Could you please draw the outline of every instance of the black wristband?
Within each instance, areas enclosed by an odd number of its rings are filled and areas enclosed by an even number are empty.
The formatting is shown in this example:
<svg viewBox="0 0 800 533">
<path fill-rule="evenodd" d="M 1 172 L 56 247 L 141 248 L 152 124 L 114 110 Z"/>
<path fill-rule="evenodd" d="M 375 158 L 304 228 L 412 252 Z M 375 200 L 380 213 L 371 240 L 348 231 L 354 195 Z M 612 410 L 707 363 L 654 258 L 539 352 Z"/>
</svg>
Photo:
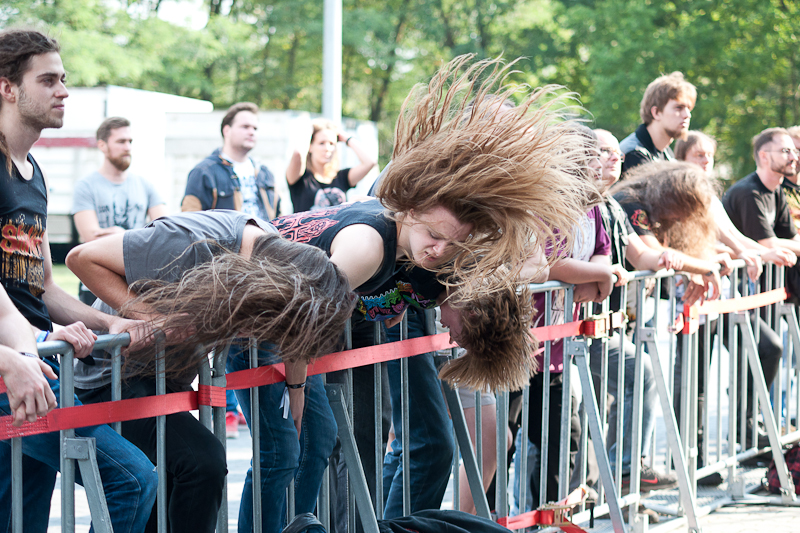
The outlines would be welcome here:
<svg viewBox="0 0 800 533">
<path fill-rule="evenodd" d="M 306 382 L 302 382 L 304 383 L 296 384 L 290 384 L 286 383 L 286 387 L 290 389 L 301 389 L 305 387 L 306 386 Z"/>
<path fill-rule="evenodd" d="M 349 146 L 349 142 L 353 139 L 353 136 L 351 136 L 346 139 L 345 144 L 347 146 Z"/>
<path fill-rule="evenodd" d="M 39 359 L 39 356 L 36 354 L 32 354 L 34 353 L 19 351 L 20 355 L 27 357 L 36 358 L 34 359 Z"/>
</svg>

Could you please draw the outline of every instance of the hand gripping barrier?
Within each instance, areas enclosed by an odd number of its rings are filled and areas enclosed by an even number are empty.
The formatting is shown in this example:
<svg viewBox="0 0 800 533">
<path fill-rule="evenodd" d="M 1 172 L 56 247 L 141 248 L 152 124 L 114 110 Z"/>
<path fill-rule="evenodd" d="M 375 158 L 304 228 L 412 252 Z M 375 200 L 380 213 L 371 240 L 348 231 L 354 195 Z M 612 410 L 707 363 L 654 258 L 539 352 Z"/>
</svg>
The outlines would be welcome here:
<svg viewBox="0 0 800 533">
<path fill-rule="evenodd" d="M 61 407 L 33 423 L 14 429 L 8 416 L 0 418 L 0 439 L 12 439 L 12 457 L 15 465 L 21 457 L 20 437 L 56 430 L 62 431 L 62 446 L 65 451 L 62 462 L 62 531 L 74 531 L 72 491 L 67 489 L 74 482 L 74 458 L 79 461 L 84 479 L 92 479 L 91 472 L 83 473 L 83 461 L 91 468 L 92 445 L 71 440 L 73 428 L 111 422 L 118 430 L 120 421 L 156 416 L 161 420 L 168 414 L 200 408 L 202 421 L 213 428 L 224 444 L 224 390 L 251 388 L 251 401 L 258 406 L 258 387 L 283 381 L 284 372 L 282 364 L 258 367 L 255 345 L 250 346 L 251 369 L 224 375 L 225 352 L 213 356 L 214 366 L 201 368 L 201 384 L 196 392 L 173 393 L 132 400 L 119 400 L 119 357 L 114 358 L 114 402 L 72 407 L 71 351 L 66 343 L 40 343 L 40 352 L 44 355 L 62 352 L 62 390 Z M 550 381 L 556 375 L 551 371 L 550 350 L 554 341 L 566 339 L 564 350 L 565 369 L 570 359 L 576 362 L 583 398 L 579 460 L 571 474 L 586 482 L 587 472 L 586 455 L 590 433 L 599 468 L 599 494 L 592 511 L 586 509 L 586 501 L 571 502 L 570 508 L 580 507 L 573 517 L 574 524 L 586 520 L 588 514 L 610 514 L 613 530 L 643 529 L 643 518 L 636 511 L 643 498 L 635 489 L 625 496 L 618 489 L 626 478 L 621 471 L 623 446 L 617 446 L 614 469 L 605 445 L 609 429 L 621 436 L 626 432 L 624 402 L 617 402 L 616 427 L 610 427 L 605 418 L 610 415 L 605 401 L 597 402 L 589 361 L 596 362 L 594 353 L 589 357 L 587 338 L 601 345 L 598 397 L 605 398 L 609 390 L 611 374 L 608 363 L 608 346 L 618 338 L 622 347 L 623 337 L 618 332 L 625 327 L 626 317 L 622 311 L 610 312 L 606 301 L 598 313 L 586 313 L 587 318 L 563 323 L 553 320 L 552 298 L 546 298 L 545 325 L 532 331 L 545 344 L 540 354 L 543 358 L 542 420 L 549 420 L 551 400 Z M 697 508 L 696 482 L 699 476 L 728 468 L 730 501 L 752 501 L 745 497 L 745 484 L 737 473 L 739 461 L 755 455 L 759 450 L 752 447 L 735 452 L 737 443 L 745 440 L 744 413 L 729 415 L 728 449 L 734 453 L 726 458 L 721 455 L 722 416 L 717 417 L 716 462 L 709 462 L 709 439 L 703 442 L 699 451 L 695 424 L 699 417 L 705 417 L 705 428 L 710 428 L 709 411 L 694 414 L 688 406 L 697 395 L 698 378 L 690 372 L 683 372 L 683 395 L 680 409 L 681 432 L 673 408 L 671 371 L 666 374 L 662 370 L 671 368 L 672 351 L 676 344 L 673 335 L 667 335 L 670 355 L 664 359 L 657 338 L 658 312 L 656 307 L 655 327 L 646 325 L 644 309 L 645 295 L 644 278 L 666 278 L 669 273 L 638 273 L 631 284 L 637 297 L 635 308 L 636 363 L 633 372 L 633 400 L 631 413 L 632 457 L 638 457 L 649 450 L 641 450 L 643 369 L 640 363 L 645 347 L 652 357 L 657 392 L 665 418 L 667 448 L 656 453 L 655 438 L 649 456 L 661 455 L 667 470 L 674 463 L 679 480 L 679 507 L 672 509 L 645 501 L 646 505 L 670 514 L 681 516 L 691 529 L 699 531 L 698 516 L 702 511 Z M 770 319 L 773 326 L 784 320 L 795 354 L 800 350 L 800 336 L 794 307 L 782 303 L 787 294 L 784 288 L 777 288 L 725 301 L 714 301 L 682 310 L 679 314 L 672 298 L 675 319 L 667 318 L 669 326 L 660 331 L 679 330 L 683 335 L 685 369 L 693 369 L 698 355 L 697 336 L 701 334 L 701 316 L 724 323 L 721 318 L 713 318 L 713 314 L 730 315 L 729 337 L 732 355 L 740 343 L 744 357 L 741 372 L 737 368 L 737 356 L 731 356 L 730 405 L 736 406 L 737 379 L 749 372 L 754 376 L 755 411 L 759 407 L 784 491 L 780 499 L 788 503 L 794 502 L 793 488 L 780 453 L 780 445 L 799 439 L 797 432 L 790 431 L 790 411 L 800 412 L 800 397 L 792 377 L 789 366 L 780 387 L 773 386 L 773 397 L 771 402 L 758 357 L 758 330 L 754 332 L 747 315 L 754 309 L 774 309 Z M 401 341 L 364 348 L 351 349 L 319 359 L 309 369 L 309 374 L 320 374 L 373 364 L 379 389 L 381 363 L 400 359 L 403 391 L 402 446 L 407 450 L 412 423 L 407 415 L 408 381 L 408 358 L 423 353 L 454 348 L 447 333 L 409 339 L 404 335 Z M 565 519 L 567 507 L 546 503 L 544 487 L 547 476 L 546 468 L 539 468 L 538 511 L 524 512 L 529 490 L 533 488 L 520 473 L 529 471 L 528 453 L 521 453 L 517 465 L 517 500 L 523 502 L 518 516 L 509 518 L 506 485 L 505 429 L 508 424 L 508 393 L 499 393 L 497 405 L 497 490 L 495 505 L 500 522 L 512 527 L 533 520 L 569 531 L 578 531 L 577 526 L 556 521 L 556 514 Z M 481 477 L 483 464 L 481 409 L 475 409 L 474 442 L 470 435 L 458 395 L 444 386 L 445 397 L 450 408 L 457 445 L 464 464 L 475 507 L 479 515 L 489 517 L 489 509 Z M 570 490 L 570 428 L 568 423 L 572 402 L 570 372 L 564 371 L 561 395 L 560 430 L 556 433 L 541 431 L 541 442 L 537 443 L 540 464 L 547 465 L 551 439 L 559 445 L 551 447 L 558 456 L 558 494 L 563 501 Z M 347 499 L 349 523 L 353 526 L 357 516 L 352 510 L 353 504 L 358 506 L 362 522 L 367 531 L 374 531 L 373 520 L 383 514 L 383 485 L 378 482 L 373 495 L 368 491 L 362 465 L 356 463 L 358 448 L 353 439 L 343 438 L 346 461 L 350 467 L 351 491 Z M 328 391 L 340 429 L 340 436 L 352 435 L 352 393 L 353 378 L 337 393 Z M 537 292 L 563 293 L 561 309 L 571 309 L 571 286 L 558 283 L 536 285 Z M 96 531 L 103 531 L 102 488 L 98 479 L 93 484 L 100 489 L 96 496 L 89 496 Z M 407 453 L 401 458 L 405 467 L 403 474 L 403 509 L 406 514 L 411 510 L 409 466 L 413 458 Z M 521 435 L 528 435 L 531 394 L 526 387 L 522 394 Z M 14 475 L 14 531 L 21 531 L 21 487 Z M 328 483 L 326 478 L 319 505 L 322 522 L 329 527 L 332 503 L 325 487 Z M 128 341 L 123 337 L 102 336 L 97 343 L 112 349 L 117 354 Z M 259 486 L 258 423 L 252 427 L 254 454 L 253 461 L 255 486 Z M 631 460 L 631 471 L 627 478 L 631 488 L 639 485 L 640 463 Z M 454 509 L 459 507 L 458 453 L 454 468 Z M 625 364 L 617 364 L 616 385 L 619 391 L 625 381 Z M 261 511 L 259 498 L 254 498 L 254 521 L 257 530 Z M 380 449 L 379 408 L 375 417 L 376 449 Z M 227 531 L 227 516 L 221 512 L 217 531 Z M 165 528 L 165 509 L 159 508 L 159 528 Z M 629 507 L 629 525 L 623 523 L 621 509 Z M 722 399 L 721 368 L 718 377 L 717 397 Z M 705 459 L 703 468 L 695 468 L 695 460 L 699 455 Z M 776 420 L 783 420 L 784 436 L 780 437 Z M 378 459 L 371 468 L 380 473 Z M 157 429 L 163 440 L 163 421 Z M 675 291 L 674 281 L 670 278 L 670 293 Z M 769 279 L 778 282 L 779 272 Z M 705 343 L 705 353 L 710 351 L 709 343 Z M 165 476 L 159 467 L 160 480 Z M 735 275 L 733 286 L 739 286 Z M 733 330 L 740 332 L 738 340 Z"/>
</svg>

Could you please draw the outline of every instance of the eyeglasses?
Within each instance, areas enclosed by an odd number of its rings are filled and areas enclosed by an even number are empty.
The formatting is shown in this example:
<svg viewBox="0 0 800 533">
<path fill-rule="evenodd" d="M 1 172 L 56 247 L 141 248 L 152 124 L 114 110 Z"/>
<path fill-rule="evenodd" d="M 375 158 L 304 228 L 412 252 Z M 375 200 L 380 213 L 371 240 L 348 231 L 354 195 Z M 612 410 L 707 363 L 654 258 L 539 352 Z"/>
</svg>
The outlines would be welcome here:
<svg viewBox="0 0 800 533">
<path fill-rule="evenodd" d="M 774 152 L 781 153 L 786 156 L 793 155 L 796 157 L 800 156 L 800 150 L 795 149 L 791 148 L 783 148 L 779 150 L 766 150 L 764 151 L 770 152 Z"/>
<path fill-rule="evenodd" d="M 610 158 L 613 154 L 617 156 L 621 162 L 624 162 L 625 156 L 621 151 L 609 148 L 604 147 L 599 150 L 602 157 Z"/>
</svg>

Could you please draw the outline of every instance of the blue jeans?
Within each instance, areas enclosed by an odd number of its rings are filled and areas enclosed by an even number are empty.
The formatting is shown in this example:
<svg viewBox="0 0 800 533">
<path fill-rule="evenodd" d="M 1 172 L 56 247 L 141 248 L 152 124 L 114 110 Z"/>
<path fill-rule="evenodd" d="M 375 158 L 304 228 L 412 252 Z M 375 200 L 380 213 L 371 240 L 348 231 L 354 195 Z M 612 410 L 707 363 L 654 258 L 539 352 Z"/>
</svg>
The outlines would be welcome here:
<svg viewBox="0 0 800 533">
<path fill-rule="evenodd" d="M 238 413 L 238 403 L 237 398 L 235 392 L 231 390 L 226 390 L 226 413 Z"/>
<path fill-rule="evenodd" d="M 622 472 L 627 475 L 631 470 L 632 448 L 632 426 L 636 354 L 636 346 L 625 337 L 624 341 L 625 363 L 625 377 L 623 395 L 623 435 Z M 641 362 L 643 374 L 643 403 L 641 408 L 642 456 L 648 450 L 655 426 L 654 410 L 656 403 L 656 392 L 651 357 L 643 349 Z M 615 398 L 609 413 L 609 434 L 616 430 L 617 424 L 617 403 L 619 399 L 618 389 L 619 333 L 615 333 L 608 341 L 608 393 Z M 601 372 L 601 364 L 602 344 L 597 340 L 590 346 L 590 365 L 593 375 L 599 379 Z M 608 452 L 611 468 L 615 469 L 619 436 L 616 437 Z M 597 403 L 606 401 L 602 397 Z"/>
<path fill-rule="evenodd" d="M 443 397 L 432 352 L 408 358 L 409 395 L 409 421 L 411 512 L 427 509 L 440 509 L 452 465 L 455 446 L 452 434 L 452 426 Z M 401 371 L 400 361 L 395 360 L 388 363 L 393 423 L 396 438 L 391 444 L 391 451 L 385 456 L 383 474 L 385 507 L 384 518 L 389 519 L 403 516 L 402 452 Z M 425 313 L 415 308 L 408 308 L 408 338 L 415 338 L 425 336 Z M 387 330 L 388 342 L 398 341 L 400 336 L 400 325 Z"/>
<path fill-rule="evenodd" d="M 325 392 L 322 376 L 308 376 L 305 389 L 305 406 L 299 441 L 291 414 L 284 420 L 280 406 L 286 384 L 281 383 L 259 387 L 259 404 L 257 412 L 260 424 L 261 497 L 262 503 L 262 532 L 267 533 L 279 533 L 285 524 L 287 502 L 286 490 L 293 478 L 295 482 L 295 513 L 299 514 L 314 511 L 324 472 L 336 442 L 337 426 Z M 252 468 L 247 472 L 240 506 L 238 528 L 239 533 L 251 532 L 253 528 L 253 513 L 252 506 L 253 490 Z M 233 344 L 227 363 L 227 371 L 232 372 L 249 368 L 249 351 Z M 249 427 L 252 420 L 252 408 L 248 389 L 235 391 Z M 259 364 L 269 364 L 279 361 L 263 344 L 259 350 Z"/>
<path fill-rule="evenodd" d="M 157 477 L 153 465 L 141 451 L 106 425 L 75 429 L 76 437 L 92 437 L 96 439 L 97 460 L 113 529 L 116 533 L 139 533 L 144 529 L 150 515 L 156 495 Z M 43 434 L 22 438 L 23 460 L 23 526 L 25 532 L 46 532 L 49 520 L 50 506 L 56 475 L 59 470 L 59 432 Z M 0 450 L 0 531 L 11 531 L 11 452 L 10 441 L 2 441 Z M 7 394 L 1 394 L 0 399 L 0 412 L 4 415 L 10 414 Z M 58 399 L 60 386 L 58 381 L 48 379 L 51 388 Z M 76 481 L 82 485 L 79 469 L 76 467 Z M 58 372 L 58 365 L 48 362 Z M 75 405 L 80 405 L 80 401 L 75 397 Z"/>
</svg>

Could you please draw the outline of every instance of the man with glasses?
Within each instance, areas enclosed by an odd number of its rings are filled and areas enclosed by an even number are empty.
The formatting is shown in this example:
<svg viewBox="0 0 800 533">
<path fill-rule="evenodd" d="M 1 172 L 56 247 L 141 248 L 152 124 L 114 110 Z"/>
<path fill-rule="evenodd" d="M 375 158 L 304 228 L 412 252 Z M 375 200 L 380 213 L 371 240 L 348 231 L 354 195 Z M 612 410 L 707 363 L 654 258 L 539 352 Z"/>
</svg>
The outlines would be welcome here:
<svg viewBox="0 0 800 533">
<path fill-rule="evenodd" d="M 782 128 L 768 128 L 753 138 L 754 156 L 756 164 L 756 170 L 732 186 L 723 197 L 722 202 L 732 222 L 743 234 L 768 248 L 783 247 L 790 249 L 796 254 L 800 254 L 800 240 L 791 218 L 784 191 L 781 185 L 786 177 L 793 177 L 797 174 L 798 152 L 787 130 Z"/>
<path fill-rule="evenodd" d="M 635 166 L 654 160 L 675 161 L 670 145 L 674 139 L 684 139 L 689 129 L 691 114 L 696 101 L 696 87 L 684 79 L 683 73 L 677 72 L 661 76 L 649 84 L 645 91 L 640 107 L 641 125 L 620 143 L 620 148 L 625 157 L 622 167 L 623 174 Z"/>
<path fill-rule="evenodd" d="M 786 176 L 781 185 L 783 189 L 796 229 L 800 228 L 800 164 L 798 164 L 794 175 L 790 176 Z M 800 126 L 792 126 L 786 130 L 791 137 L 796 149 L 800 149 Z"/>
<path fill-rule="evenodd" d="M 731 186 L 721 200 L 730 219 L 739 231 L 747 237 L 770 249 L 778 247 L 787 248 L 796 254 L 800 254 L 800 239 L 791 217 L 784 190 L 781 185 L 785 178 L 796 175 L 798 162 L 798 152 L 788 131 L 783 128 L 767 128 L 752 139 L 757 170 Z M 780 362 L 780 350 L 762 350 L 759 344 L 759 355 L 766 384 L 768 389 L 778 373 Z M 755 424 L 752 411 L 753 401 L 752 378 L 748 377 L 748 403 L 746 416 L 748 420 L 747 447 L 751 445 L 751 429 Z M 759 430 L 757 434 L 759 448 L 767 444 L 766 435 Z"/>
</svg>

